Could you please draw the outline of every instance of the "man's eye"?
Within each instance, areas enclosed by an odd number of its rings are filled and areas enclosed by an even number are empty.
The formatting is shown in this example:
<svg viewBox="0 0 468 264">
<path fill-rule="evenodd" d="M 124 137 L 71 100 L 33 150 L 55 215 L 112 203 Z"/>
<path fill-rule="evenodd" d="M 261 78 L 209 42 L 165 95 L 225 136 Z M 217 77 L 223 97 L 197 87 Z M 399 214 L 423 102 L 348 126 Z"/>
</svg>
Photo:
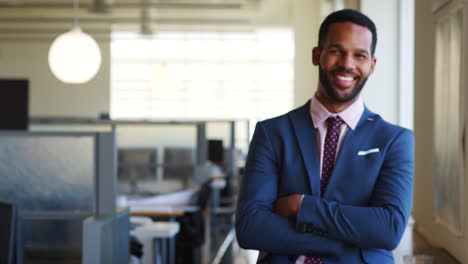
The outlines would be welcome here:
<svg viewBox="0 0 468 264">
<path fill-rule="evenodd" d="M 360 59 L 365 59 L 368 57 L 366 55 L 362 54 L 356 54 L 356 57 Z"/>
</svg>

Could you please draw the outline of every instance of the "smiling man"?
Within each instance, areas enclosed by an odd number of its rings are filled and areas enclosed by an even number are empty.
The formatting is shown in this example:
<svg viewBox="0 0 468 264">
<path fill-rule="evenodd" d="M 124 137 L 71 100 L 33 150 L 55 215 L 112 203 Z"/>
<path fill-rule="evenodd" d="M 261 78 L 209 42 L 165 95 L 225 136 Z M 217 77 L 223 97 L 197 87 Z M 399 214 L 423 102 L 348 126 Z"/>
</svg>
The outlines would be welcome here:
<svg viewBox="0 0 468 264">
<path fill-rule="evenodd" d="M 236 231 L 239 244 L 244 248 L 261 250 L 258 263 L 347 263 L 376 263 L 380 264 L 395 263 L 391 251 L 398 245 L 410 214 L 413 188 L 413 135 L 411 131 L 388 123 L 365 107 L 360 93 L 369 77 L 373 72 L 377 61 L 374 56 L 377 40 L 375 24 L 367 16 L 357 11 L 347 9 L 331 13 L 320 26 L 318 47 L 312 50 L 312 61 L 319 69 L 319 81 L 315 95 L 303 106 L 284 115 L 258 123 L 249 150 L 244 178 L 242 180 L 236 217 Z"/>
</svg>

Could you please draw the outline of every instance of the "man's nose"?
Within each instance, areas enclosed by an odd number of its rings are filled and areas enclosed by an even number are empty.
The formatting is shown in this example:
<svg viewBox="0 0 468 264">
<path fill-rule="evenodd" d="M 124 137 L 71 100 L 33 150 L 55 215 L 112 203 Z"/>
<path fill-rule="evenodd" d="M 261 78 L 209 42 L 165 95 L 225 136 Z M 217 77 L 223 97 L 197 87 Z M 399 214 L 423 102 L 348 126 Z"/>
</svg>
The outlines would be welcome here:
<svg viewBox="0 0 468 264">
<path fill-rule="evenodd" d="M 341 67 L 347 70 L 350 69 L 354 69 L 355 65 L 355 62 L 353 57 L 352 54 L 344 54 L 344 55 L 340 57 L 339 63 Z"/>
</svg>

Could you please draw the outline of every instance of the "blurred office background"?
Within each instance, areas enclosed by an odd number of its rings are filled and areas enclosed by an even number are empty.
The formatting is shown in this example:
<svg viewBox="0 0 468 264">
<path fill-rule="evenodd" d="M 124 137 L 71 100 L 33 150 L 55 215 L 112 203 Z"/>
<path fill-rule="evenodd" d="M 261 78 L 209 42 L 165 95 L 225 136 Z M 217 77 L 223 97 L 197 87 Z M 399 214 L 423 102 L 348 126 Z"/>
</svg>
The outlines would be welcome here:
<svg viewBox="0 0 468 264">
<path fill-rule="evenodd" d="M 175 263 L 183 253 L 186 263 L 246 263 L 255 258 L 255 252 L 240 250 L 232 234 L 232 217 L 244 160 L 255 123 L 284 113 L 305 103 L 316 92 L 317 70 L 311 63 L 311 50 L 317 43 L 318 27 L 325 16 L 334 10 L 345 8 L 358 9 L 370 16 L 377 25 L 379 37 L 376 53 L 378 60 L 376 70 L 363 91 L 365 105 L 388 121 L 415 130 L 416 156 L 415 186 L 412 219 L 400 246 L 395 253 L 399 262 L 406 255 L 430 255 L 436 263 L 468 263 L 468 244 L 466 233 L 468 209 L 464 194 L 468 187 L 465 168 L 467 161 L 466 99 L 468 54 L 468 0 L 79 0 L 0 0 L 0 116 L 3 141 L 1 159 L 0 201 L 13 203 L 15 208 L 5 207 L 16 221 L 14 240 L 12 263 L 62 263 L 90 263 L 130 257 L 115 253 L 144 243 L 143 263 Z M 74 65 L 73 59 L 58 62 L 51 58 L 51 46 L 58 36 L 77 26 L 95 40 L 100 53 L 95 74 L 83 82 L 74 83 L 58 78 L 51 65 L 58 63 L 58 71 Z M 204 226 L 194 232 L 204 238 L 182 246 L 187 227 Z M 85 248 L 85 242 L 101 240 L 125 241 L 108 247 L 96 246 L 96 252 Z M 58 57 L 76 56 L 84 58 L 96 50 L 81 54 L 79 49 L 71 47 Z M 69 73 L 72 79 L 90 69 L 92 65 Z M 54 228 L 61 234 L 40 240 Z M 185 207 L 181 214 L 174 213 L 182 203 Z M 135 238 L 133 245 L 124 242 Z"/>
</svg>

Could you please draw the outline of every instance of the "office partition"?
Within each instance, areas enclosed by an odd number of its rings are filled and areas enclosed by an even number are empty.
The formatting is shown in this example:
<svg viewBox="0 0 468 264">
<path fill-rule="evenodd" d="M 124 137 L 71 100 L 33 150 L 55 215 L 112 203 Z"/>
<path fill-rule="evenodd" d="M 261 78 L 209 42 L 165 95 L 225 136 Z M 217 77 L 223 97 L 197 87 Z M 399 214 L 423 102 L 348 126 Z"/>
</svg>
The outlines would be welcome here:
<svg viewBox="0 0 468 264">
<path fill-rule="evenodd" d="M 109 216 L 89 217 L 84 220 L 83 225 L 83 236 L 82 259 L 82 264 L 108 263 L 119 264 L 129 264 L 129 221 L 130 213 L 128 208 L 125 209 L 120 210 L 113 216 Z"/>
<path fill-rule="evenodd" d="M 71 263 L 80 262 L 82 242 L 82 223 L 85 218 L 91 216 L 108 216 L 113 217 L 115 213 L 116 181 L 116 169 L 115 138 L 113 133 L 86 133 L 48 132 L 6 131 L 0 133 L 0 192 L 0 200 L 11 202 L 17 205 L 20 230 L 17 243 L 19 249 L 18 253 L 19 263 L 23 261 L 27 262 L 32 258 L 48 261 L 49 256 L 64 256 L 60 261 Z"/>
</svg>

